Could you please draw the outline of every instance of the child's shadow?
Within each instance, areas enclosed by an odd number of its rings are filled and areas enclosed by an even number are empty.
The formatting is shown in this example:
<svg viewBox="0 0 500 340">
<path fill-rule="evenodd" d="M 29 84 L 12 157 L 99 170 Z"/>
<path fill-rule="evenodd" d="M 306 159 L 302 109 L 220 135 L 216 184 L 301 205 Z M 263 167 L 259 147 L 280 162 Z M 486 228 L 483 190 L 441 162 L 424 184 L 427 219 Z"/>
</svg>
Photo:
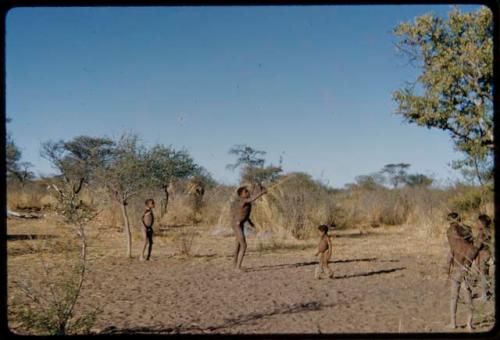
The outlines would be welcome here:
<svg viewBox="0 0 500 340">
<path fill-rule="evenodd" d="M 319 261 L 312 261 L 308 262 L 290 263 L 286 264 L 270 265 L 251 268 L 246 269 L 249 272 L 254 271 L 271 270 L 276 269 L 293 268 L 307 266 L 317 265 Z M 380 262 L 399 262 L 399 260 L 380 260 L 376 258 L 360 258 L 356 259 L 343 259 L 339 260 L 329 261 L 329 263 L 340 263 L 361 262 L 371 262 L 375 261 Z"/>
</svg>

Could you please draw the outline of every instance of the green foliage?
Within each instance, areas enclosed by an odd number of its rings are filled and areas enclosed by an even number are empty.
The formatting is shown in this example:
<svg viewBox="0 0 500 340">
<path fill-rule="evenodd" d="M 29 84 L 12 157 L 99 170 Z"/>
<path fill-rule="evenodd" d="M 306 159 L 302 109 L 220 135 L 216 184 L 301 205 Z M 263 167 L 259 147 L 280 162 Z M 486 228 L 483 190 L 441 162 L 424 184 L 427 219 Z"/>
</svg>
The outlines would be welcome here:
<svg viewBox="0 0 500 340">
<path fill-rule="evenodd" d="M 406 177 L 405 181 L 408 186 L 413 187 L 419 186 L 423 187 L 427 187 L 431 185 L 433 183 L 433 179 L 425 175 L 421 174 L 410 174 Z"/>
<path fill-rule="evenodd" d="M 243 172 L 242 177 L 242 182 L 257 183 L 263 184 L 268 183 L 274 182 L 280 177 L 282 172 L 282 168 L 271 165 L 264 167 L 246 167 Z"/>
<path fill-rule="evenodd" d="M 482 209 L 484 205 L 492 201 L 492 190 L 487 187 L 464 187 L 460 189 L 457 195 L 450 199 L 448 203 L 452 210 L 463 213 L 467 213 L 471 212 L 478 213 Z"/>
<path fill-rule="evenodd" d="M 51 286 L 51 289 L 54 294 L 51 299 L 46 300 L 41 298 L 42 294 L 37 291 L 36 296 L 30 295 L 33 303 L 29 304 L 23 303 L 15 298 L 13 309 L 13 313 L 18 321 L 22 324 L 25 329 L 36 332 L 36 334 L 53 335 L 88 334 L 95 323 L 98 314 L 101 310 L 94 308 L 85 312 L 75 312 L 74 306 L 80 294 L 77 278 L 81 269 L 75 266 L 73 276 L 58 275 L 50 280 L 58 280 L 44 283 Z M 29 294 L 33 294 L 33 288 L 29 287 Z"/>
<path fill-rule="evenodd" d="M 184 179 L 196 175 L 207 175 L 202 170 L 200 166 L 198 166 L 186 150 L 176 150 L 171 147 L 166 147 L 162 145 L 156 145 L 147 153 L 146 166 L 154 185 L 166 189 L 173 180 Z"/>
<path fill-rule="evenodd" d="M 15 143 L 9 131 L 7 131 L 6 138 L 6 150 L 5 148 L 6 156 L 6 173 L 8 179 L 15 178 L 22 183 L 26 181 L 34 178 L 34 174 L 29 170 L 32 166 L 29 162 L 20 162 L 22 155 L 21 151 Z M 7 118 L 6 123 L 10 122 L 10 119 Z"/>
<path fill-rule="evenodd" d="M 384 166 L 380 173 L 387 176 L 387 181 L 392 184 L 394 188 L 397 188 L 399 184 L 405 183 L 406 179 L 408 175 L 407 170 L 410 166 L 410 164 L 404 163 L 399 163 L 397 164 L 388 164 Z"/>
<path fill-rule="evenodd" d="M 42 261 L 43 275 L 40 279 L 42 287 L 47 287 L 50 293 L 48 299 L 43 299 L 44 294 L 36 291 L 31 283 L 18 284 L 22 291 L 31 299 L 32 305 L 27 308 L 24 304 L 15 308 L 17 316 L 26 328 L 52 335 L 62 335 L 76 333 L 87 333 L 95 320 L 97 310 L 87 313 L 75 313 L 75 307 L 79 299 L 86 273 L 87 249 L 85 226 L 96 217 L 97 213 L 94 204 L 85 204 L 80 198 L 80 189 L 70 185 L 63 185 L 59 187 L 53 183 L 52 187 L 55 191 L 58 202 L 57 211 L 62 218 L 64 223 L 74 229 L 76 235 L 79 239 L 79 256 L 76 262 L 70 262 L 67 258 L 63 266 L 50 266 L 43 260 L 42 256 L 38 257 Z M 66 243 L 71 247 L 71 242 Z"/>
<path fill-rule="evenodd" d="M 382 174 L 378 173 L 372 173 L 374 174 L 366 175 L 360 175 L 355 177 L 355 184 L 353 185 L 348 185 L 352 190 L 356 187 L 367 190 L 375 190 L 380 188 L 383 184 L 385 180 L 385 179 Z"/>
<path fill-rule="evenodd" d="M 263 184 L 272 182 L 279 178 L 282 172 L 281 159 L 279 166 L 269 165 L 265 167 L 265 159 L 261 157 L 265 155 L 266 151 L 257 150 L 247 145 L 235 145 L 229 150 L 229 154 L 234 155 L 237 157 L 236 163 L 227 165 L 227 168 L 233 170 L 240 168 L 241 170 L 241 182 L 245 182 L 257 184 Z"/>
<path fill-rule="evenodd" d="M 99 178 L 113 198 L 122 204 L 126 205 L 129 199 L 151 184 L 151 175 L 148 166 L 148 154 L 146 149 L 138 143 L 138 136 L 130 133 L 124 133 L 115 143 L 111 153 L 110 161 L 105 164 L 105 166 L 99 168 Z"/>
<path fill-rule="evenodd" d="M 494 142 L 493 133 L 493 32 L 492 13 L 488 8 L 482 7 L 474 12 L 462 13 L 456 8 L 449 13 L 449 17 L 445 19 L 429 14 L 418 17 L 412 22 L 400 24 L 394 29 L 394 33 L 399 39 L 396 46 L 400 51 L 421 68 L 422 72 L 415 81 L 394 92 L 393 97 L 397 104 L 396 114 L 401 115 L 407 122 L 430 128 L 438 128 L 449 132 L 456 148 L 467 156 L 467 161 L 461 165 L 471 166 L 473 162 L 485 162 L 492 158 Z"/>
<path fill-rule="evenodd" d="M 234 170 L 239 167 L 263 167 L 266 160 L 260 156 L 265 156 L 266 152 L 264 151 L 257 150 L 247 145 L 242 145 L 235 145 L 229 150 L 229 154 L 233 155 L 237 157 L 237 161 L 233 164 L 226 165 L 228 169 Z"/>
<path fill-rule="evenodd" d="M 42 144 L 41 155 L 52 163 L 62 177 L 65 183 L 73 185 L 76 191 L 84 183 L 88 183 L 95 179 L 96 172 L 99 168 L 104 166 L 111 160 L 114 144 L 112 140 L 106 138 L 83 136 L 79 136 L 67 141 L 60 140 L 59 142 L 48 141 Z"/>
</svg>

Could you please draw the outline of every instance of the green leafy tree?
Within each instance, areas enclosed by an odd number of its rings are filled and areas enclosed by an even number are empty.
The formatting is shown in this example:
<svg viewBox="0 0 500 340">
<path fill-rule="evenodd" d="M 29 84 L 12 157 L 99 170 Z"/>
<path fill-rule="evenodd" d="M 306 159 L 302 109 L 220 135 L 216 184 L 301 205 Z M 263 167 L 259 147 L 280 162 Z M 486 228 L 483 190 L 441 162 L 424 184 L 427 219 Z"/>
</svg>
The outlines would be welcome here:
<svg viewBox="0 0 500 340">
<path fill-rule="evenodd" d="M 163 216 L 167 211 L 170 194 L 169 193 L 169 186 L 174 180 L 184 179 L 198 175 L 205 174 L 200 166 L 198 166 L 186 150 L 176 150 L 171 147 L 166 147 L 162 145 L 155 145 L 147 154 L 147 167 L 150 172 L 150 177 L 154 186 L 159 187 L 164 191 L 165 197 L 162 201 L 160 215 Z"/>
<path fill-rule="evenodd" d="M 6 164 L 7 178 L 15 178 L 22 183 L 33 178 L 34 176 L 33 172 L 29 169 L 33 166 L 28 162 L 21 162 L 22 155 L 21 151 L 15 143 L 10 132 L 7 130 L 6 139 Z M 8 117 L 5 122 L 9 123 L 11 121 Z"/>
<path fill-rule="evenodd" d="M 399 39 L 396 45 L 400 52 L 423 71 L 415 81 L 394 92 L 393 97 L 397 104 L 396 114 L 401 115 L 407 122 L 430 128 L 442 129 L 449 132 L 457 150 L 464 153 L 466 158 L 455 163 L 455 167 L 480 168 L 478 164 L 491 163 L 494 145 L 493 126 L 493 32 L 492 13 L 487 7 L 482 7 L 476 11 L 463 14 L 456 6 L 446 19 L 429 14 L 418 17 L 412 22 L 403 23 L 394 28 L 394 35 Z"/>
<path fill-rule="evenodd" d="M 355 177 L 355 185 L 360 188 L 368 190 L 375 190 L 380 188 L 383 187 L 383 182 L 384 184 L 385 179 L 383 175 L 379 173 L 372 173 L 374 174 L 364 175 L 360 175 Z"/>
<path fill-rule="evenodd" d="M 79 136 L 67 141 L 60 140 L 56 142 L 52 141 L 48 141 L 42 144 L 41 155 L 52 163 L 53 167 L 58 171 L 64 185 L 71 187 L 72 191 L 77 195 L 84 185 L 96 179 L 95 175 L 98 169 L 102 167 L 111 160 L 114 145 L 113 141 L 107 138 L 84 136 Z M 68 189 L 63 190 L 68 191 Z"/>
<path fill-rule="evenodd" d="M 120 204 L 124 223 L 124 232 L 126 236 L 127 246 L 127 256 L 132 258 L 132 238 L 127 207 L 131 198 L 150 185 L 151 181 L 151 175 L 148 166 L 148 155 L 147 151 L 143 146 L 139 144 L 137 135 L 129 133 L 124 133 L 114 144 L 110 161 L 100 167 L 98 173 L 100 180 L 104 185 L 113 200 Z"/>
<path fill-rule="evenodd" d="M 237 157 L 237 161 L 233 164 L 229 164 L 225 167 L 233 171 L 238 168 L 253 167 L 261 167 L 265 164 L 265 159 L 261 157 L 267 153 L 265 151 L 257 150 L 247 145 L 244 144 L 235 145 L 229 149 L 229 154 Z"/>
<path fill-rule="evenodd" d="M 79 256 L 77 260 L 65 262 L 64 265 L 50 268 L 42 257 L 39 257 L 44 271 L 40 286 L 49 287 L 49 299 L 42 299 L 43 295 L 30 281 L 15 281 L 18 287 L 31 302 L 31 306 L 27 307 L 23 304 L 14 308 L 25 327 L 53 335 L 62 335 L 82 332 L 87 333 L 94 322 L 97 311 L 87 312 L 77 312 L 75 308 L 80 298 L 87 270 L 87 240 L 85 230 L 88 225 L 98 214 L 97 206 L 92 202 L 83 202 L 81 198 L 81 190 L 84 184 L 88 182 L 98 166 L 102 165 L 110 151 L 111 141 L 106 139 L 81 136 L 67 142 L 45 142 L 42 146 L 41 154 L 50 161 L 59 172 L 61 183 L 49 185 L 58 202 L 56 209 L 65 226 L 72 227 L 79 241 Z"/>
<path fill-rule="evenodd" d="M 235 163 L 227 165 L 227 168 L 233 170 L 240 168 L 241 177 L 241 181 L 261 185 L 267 182 L 272 182 L 279 178 L 282 172 L 281 164 L 282 162 L 281 158 L 278 166 L 271 165 L 265 166 L 265 160 L 263 157 L 266 153 L 265 151 L 257 150 L 247 145 L 235 145 L 229 150 L 229 154 L 233 155 L 237 158 Z"/>
<path fill-rule="evenodd" d="M 397 164 L 388 164 L 384 166 L 384 168 L 379 173 L 386 176 L 386 180 L 394 187 L 392 188 L 397 188 L 401 184 L 405 183 L 407 179 L 408 173 L 407 175 L 407 170 L 410 166 L 410 164 L 404 163 L 399 163 Z"/>
<path fill-rule="evenodd" d="M 425 175 L 421 174 L 410 174 L 406 177 L 405 181 L 408 186 L 413 187 L 428 187 L 433 183 L 433 179 Z"/>
</svg>

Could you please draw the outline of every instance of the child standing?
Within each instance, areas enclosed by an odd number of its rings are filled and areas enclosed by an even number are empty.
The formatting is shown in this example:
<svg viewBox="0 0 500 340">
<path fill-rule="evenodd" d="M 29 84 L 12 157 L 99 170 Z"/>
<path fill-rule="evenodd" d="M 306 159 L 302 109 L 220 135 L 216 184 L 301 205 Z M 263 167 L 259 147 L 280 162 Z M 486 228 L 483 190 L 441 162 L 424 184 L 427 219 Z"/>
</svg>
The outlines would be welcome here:
<svg viewBox="0 0 500 340">
<path fill-rule="evenodd" d="M 319 261 L 318 266 L 315 271 L 315 279 L 320 279 L 320 274 L 326 271 L 329 278 L 333 278 L 334 273 L 332 269 L 329 267 L 328 262 L 330 260 L 332 253 L 332 247 L 330 238 L 328 234 L 328 226 L 324 225 L 319 225 L 318 230 L 319 234 L 321 235 L 319 244 L 318 249 L 314 256 L 318 256 Z"/>
<path fill-rule="evenodd" d="M 151 254 L 153 242 L 153 233 L 154 215 L 152 210 L 155 206 L 154 200 L 150 198 L 145 201 L 146 209 L 142 217 L 143 228 L 143 233 L 144 243 L 140 258 L 142 262 L 144 259 L 144 252 L 148 246 L 148 252 L 146 260 L 149 260 Z"/>
</svg>

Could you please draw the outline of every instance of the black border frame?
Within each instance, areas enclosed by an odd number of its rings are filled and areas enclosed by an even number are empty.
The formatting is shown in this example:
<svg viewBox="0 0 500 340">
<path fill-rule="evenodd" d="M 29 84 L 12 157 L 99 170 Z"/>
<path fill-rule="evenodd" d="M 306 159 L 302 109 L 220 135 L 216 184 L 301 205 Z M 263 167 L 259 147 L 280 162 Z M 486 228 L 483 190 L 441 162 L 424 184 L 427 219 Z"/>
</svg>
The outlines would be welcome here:
<svg viewBox="0 0 500 340">
<path fill-rule="evenodd" d="M 498 105 L 500 98 L 500 85 L 498 76 L 500 71 L 500 43 L 499 39 L 500 29 L 500 0 L 485 0 L 481 1 L 467 0 L 440 0 L 436 1 L 408 0 L 310 0 L 272 0 L 268 1 L 260 0 L 175 0 L 171 1 L 159 0 L 103 0 L 5 0 L 0 3 L 0 15 L 1 19 L 0 32 L 0 72 L 1 76 L 0 89 L 2 95 L 0 101 L 3 122 L 0 126 L 0 133 L 3 137 L 1 152 L 1 170 L 6 175 L 6 157 L 5 153 L 6 133 L 6 76 L 5 53 L 6 22 L 7 14 L 10 9 L 24 7 L 113 7 L 190 6 L 295 6 L 328 5 L 444 5 L 484 5 L 490 8 L 493 14 L 494 33 L 493 40 L 493 54 L 494 62 L 493 66 L 494 82 L 493 96 L 494 102 L 494 135 L 496 140 L 500 132 L 500 127 L 497 123 L 498 111 Z M 498 314 L 500 303 L 499 295 L 496 294 L 495 305 L 495 325 L 490 331 L 479 333 L 447 333 L 443 332 L 423 333 L 346 333 L 318 334 L 243 334 L 236 337 L 279 338 L 277 339 L 302 338 L 308 339 L 323 338 L 350 339 L 360 338 L 365 339 L 387 339 L 402 338 L 415 339 L 428 338 L 432 339 L 451 338 L 465 339 L 474 338 L 491 339 L 500 337 L 500 329 L 498 321 Z M 7 304 L 7 237 L 6 176 L 4 176 L 2 194 L 0 198 L 0 208 L 4 217 L 2 221 L 2 228 L 0 232 L 0 333 L 2 337 L 30 338 L 35 336 L 22 336 L 12 332 L 8 327 Z M 237 336 L 230 334 L 164 334 L 132 334 L 122 334 L 118 336 L 164 337 L 177 336 L 182 338 L 199 337 L 220 337 L 231 338 Z M 494 195 L 495 218 L 500 207 L 500 193 L 495 190 Z M 495 169 L 497 169 L 500 151 L 495 147 L 494 155 Z M 500 270 L 496 270 L 495 277 L 497 284 L 495 289 L 498 294 L 499 279 Z M 500 248 L 495 245 L 495 259 L 499 259 Z M 498 184 L 499 175 L 497 170 L 494 175 L 494 184 Z M 105 334 L 96 336 L 114 336 Z M 38 339 L 46 336 L 36 336 Z"/>
</svg>

